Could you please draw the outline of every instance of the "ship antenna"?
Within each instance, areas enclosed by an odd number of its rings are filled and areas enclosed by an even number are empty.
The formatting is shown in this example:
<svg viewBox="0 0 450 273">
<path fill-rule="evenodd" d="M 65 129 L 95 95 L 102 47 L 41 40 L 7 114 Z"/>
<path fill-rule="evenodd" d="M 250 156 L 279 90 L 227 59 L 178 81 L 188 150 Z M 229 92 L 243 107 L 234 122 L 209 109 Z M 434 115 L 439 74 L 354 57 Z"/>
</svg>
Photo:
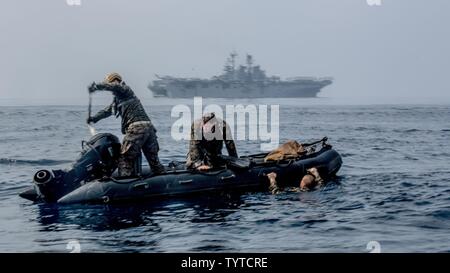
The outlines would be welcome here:
<svg viewBox="0 0 450 273">
<path fill-rule="evenodd" d="M 247 65 L 250 69 L 252 67 L 253 63 L 253 59 L 252 55 L 248 54 L 247 55 Z"/>
<path fill-rule="evenodd" d="M 247 65 L 248 73 L 250 74 L 252 70 L 253 60 L 253 59 L 252 55 L 248 54 L 247 55 Z"/>
<path fill-rule="evenodd" d="M 237 55 L 236 51 L 234 51 L 230 54 L 231 60 L 230 58 L 231 64 L 233 71 L 235 70 L 235 60 L 238 54 Z"/>
</svg>

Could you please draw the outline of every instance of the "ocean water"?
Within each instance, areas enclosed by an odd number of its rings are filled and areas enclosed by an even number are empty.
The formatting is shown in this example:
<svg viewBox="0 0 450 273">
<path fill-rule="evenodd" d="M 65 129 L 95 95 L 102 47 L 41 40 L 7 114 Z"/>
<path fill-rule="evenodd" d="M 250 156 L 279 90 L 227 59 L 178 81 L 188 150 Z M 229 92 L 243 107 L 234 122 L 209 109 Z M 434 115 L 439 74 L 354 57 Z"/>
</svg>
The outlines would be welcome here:
<svg viewBox="0 0 450 273">
<path fill-rule="evenodd" d="M 85 123 L 86 106 L 0 106 L 0 252 L 68 252 L 68 243 L 74 240 L 79 241 L 82 252 L 200 252 L 204 251 L 261 252 L 368 252 L 368 243 L 375 240 L 383 252 L 450 252 L 450 104 L 420 105 L 347 105 L 297 99 L 280 101 L 280 134 L 282 140 L 293 139 L 308 141 L 328 136 L 330 144 L 342 155 L 344 163 L 336 179 L 323 188 L 312 192 L 286 192 L 276 195 L 260 192 L 252 192 L 229 196 L 201 196 L 194 199 L 175 199 L 136 205 L 79 205 L 63 206 L 33 203 L 18 197 L 18 193 L 31 184 L 34 173 L 40 169 L 58 169 L 67 167 L 77 157 L 82 140 L 90 137 Z M 173 102 L 157 101 L 145 106 L 157 128 L 161 148 L 160 157 L 166 163 L 172 160 L 183 160 L 187 151 L 187 142 L 173 140 L 170 136 L 170 128 L 175 119 L 170 117 Z M 98 132 L 111 132 L 120 136 L 120 121 L 111 117 L 95 125 Z M 259 143 L 255 141 L 238 141 L 240 155 L 259 152 Z M 260 99 L 257 103 L 270 103 Z M 237 102 L 219 101 L 222 104 Z M 242 101 L 246 104 L 256 101 Z"/>
</svg>

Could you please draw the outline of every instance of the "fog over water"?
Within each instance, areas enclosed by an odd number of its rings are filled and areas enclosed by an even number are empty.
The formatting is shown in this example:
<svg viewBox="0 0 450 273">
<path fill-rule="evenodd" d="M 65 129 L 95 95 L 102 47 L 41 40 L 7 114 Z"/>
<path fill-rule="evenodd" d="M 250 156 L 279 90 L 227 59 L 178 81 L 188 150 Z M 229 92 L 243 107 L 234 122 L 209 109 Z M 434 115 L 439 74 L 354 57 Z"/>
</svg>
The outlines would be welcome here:
<svg viewBox="0 0 450 273">
<path fill-rule="evenodd" d="M 246 52 L 253 54 L 256 62 L 269 74 L 283 77 L 298 76 L 331 76 L 335 78 L 334 84 L 324 89 L 319 96 L 334 99 L 337 104 L 394 103 L 441 103 L 450 102 L 449 90 L 447 81 L 450 65 L 449 0 L 383 0 L 381 6 L 368 6 L 365 0 L 284 0 L 280 1 L 258 0 L 222 0 L 218 1 L 198 0 L 171 0 L 135 1 L 113 0 L 81 0 L 81 6 L 68 6 L 65 0 L 42 1 L 19 0 L 15 1 L 3 1 L 0 11 L 0 105 L 59 104 L 83 104 L 87 101 L 86 86 L 94 80 L 100 81 L 106 72 L 115 71 L 122 73 L 126 81 L 146 103 L 152 103 L 151 94 L 146 87 L 156 74 L 189 77 L 209 77 L 219 74 L 229 52 L 235 50 L 240 53 L 239 61 L 243 63 Z"/>
</svg>

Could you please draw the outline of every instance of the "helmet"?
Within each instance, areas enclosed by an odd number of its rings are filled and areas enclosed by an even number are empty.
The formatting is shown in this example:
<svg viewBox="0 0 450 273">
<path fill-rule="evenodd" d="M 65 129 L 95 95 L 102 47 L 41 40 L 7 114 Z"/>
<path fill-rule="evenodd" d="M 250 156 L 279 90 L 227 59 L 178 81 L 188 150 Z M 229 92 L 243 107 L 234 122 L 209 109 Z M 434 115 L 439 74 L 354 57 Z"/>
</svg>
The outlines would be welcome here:
<svg viewBox="0 0 450 273">
<path fill-rule="evenodd" d="M 108 83 L 112 83 L 117 80 L 117 81 L 122 82 L 122 78 L 118 73 L 112 72 L 114 73 L 108 73 L 110 74 L 106 75 L 104 82 Z"/>
<path fill-rule="evenodd" d="M 206 123 L 215 117 L 215 113 L 211 112 L 209 113 L 205 113 L 202 118 L 204 124 L 205 123 Z"/>
<path fill-rule="evenodd" d="M 202 117 L 203 123 L 203 124 L 202 128 L 204 133 L 212 133 L 214 134 L 217 128 L 215 127 L 220 127 L 221 123 L 221 119 L 220 121 L 215 117 L 215 113 L 207 113 Z"/>
</svg>

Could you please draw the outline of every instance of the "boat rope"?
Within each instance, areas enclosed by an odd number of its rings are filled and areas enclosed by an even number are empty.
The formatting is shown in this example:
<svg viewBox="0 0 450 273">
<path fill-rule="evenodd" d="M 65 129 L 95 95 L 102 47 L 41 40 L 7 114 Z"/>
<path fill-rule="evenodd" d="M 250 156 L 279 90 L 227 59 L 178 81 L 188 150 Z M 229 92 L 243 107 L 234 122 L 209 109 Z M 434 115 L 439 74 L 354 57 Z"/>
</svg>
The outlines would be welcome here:
<svg viewBox="0 0 450 273">
<path fill-rule="evenodd" d="M 321 139 L 322 140 L 315 141 L 311 143 L 302 144 L 303 147 L 308 147 L 316 145 L 320 143 L 322 143 L 322 145 L 325 145 L 328 140 L 328 139 L 326 136 Z"/>
</svg>

